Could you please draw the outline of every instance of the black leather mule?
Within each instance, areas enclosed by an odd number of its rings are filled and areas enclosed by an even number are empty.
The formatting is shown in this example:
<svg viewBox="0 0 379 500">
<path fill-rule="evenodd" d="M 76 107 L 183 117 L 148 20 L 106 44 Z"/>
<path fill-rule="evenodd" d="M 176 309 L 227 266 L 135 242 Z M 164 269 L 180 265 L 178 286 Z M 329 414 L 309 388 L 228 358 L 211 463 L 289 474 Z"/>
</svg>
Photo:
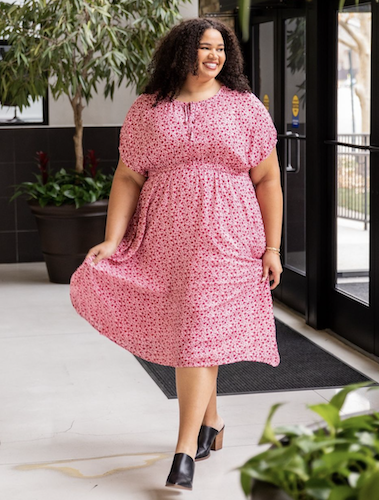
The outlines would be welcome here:
<svg viewBox="0 0 379 500">
<path fill-rule="evenodd" d="M 195 458 L 196 462 L 210 457 L 210 450 L 216 451 L 222 449 L 225 424 L 220 431 L 208 426 L 202 425 L 199 432 L 198 441 L 198 449 Z"/>
<path fill-rule="evenodd" d="M 167 479 L 166 486 L 171 487 L 177 488 L 181 489 L 192 490 L 192 486 L 193 480 L 195 463 L 192 457 L 184 453 L 176 453 L 174 457 L 172 465 L 171 470 Z"/>
</svg>

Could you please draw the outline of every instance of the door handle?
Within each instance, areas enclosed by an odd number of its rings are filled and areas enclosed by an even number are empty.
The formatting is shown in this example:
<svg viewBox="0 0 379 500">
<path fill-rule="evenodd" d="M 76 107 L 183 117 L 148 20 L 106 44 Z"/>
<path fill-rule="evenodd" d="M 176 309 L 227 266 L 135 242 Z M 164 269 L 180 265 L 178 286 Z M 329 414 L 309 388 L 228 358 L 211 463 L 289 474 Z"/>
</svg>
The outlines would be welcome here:
<svg viewBox="0 0 379 500">
<path fill-rule="evenodd" d="M 286 141 L 286 171 L 289 173 L 298 173 L 300 170 L 300 134 L 290 131 L 286 131 L 285 138 L 291 141 Z M 296 165 L 297 166 L 293 167 L 292 162 L 292 153 L 291 140 L 295 140 L 295 151 Z"/>
</svg>

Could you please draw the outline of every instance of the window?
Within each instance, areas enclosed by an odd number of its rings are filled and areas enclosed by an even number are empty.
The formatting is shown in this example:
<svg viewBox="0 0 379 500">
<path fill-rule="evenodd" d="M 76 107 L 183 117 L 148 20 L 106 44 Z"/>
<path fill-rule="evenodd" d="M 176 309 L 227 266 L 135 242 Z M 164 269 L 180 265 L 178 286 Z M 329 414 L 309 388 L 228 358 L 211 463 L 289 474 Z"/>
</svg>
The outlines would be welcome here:
<svg viewBox="0 0 379 500">
<path fill-rule="evenodd" d="M 22 113 L 18 107 L 10 105 L 6 103 L 0 103 L 0 126 L 12 126 L 38 124 L 44 125 L 47 124 L 47 99 L 41 98 L 34 102 L 30 98 L 30 106 L 26 108 L 23 108 Z M 0 39 L 0 64 L 9 47 L 6 41 Z"/>
</svg>

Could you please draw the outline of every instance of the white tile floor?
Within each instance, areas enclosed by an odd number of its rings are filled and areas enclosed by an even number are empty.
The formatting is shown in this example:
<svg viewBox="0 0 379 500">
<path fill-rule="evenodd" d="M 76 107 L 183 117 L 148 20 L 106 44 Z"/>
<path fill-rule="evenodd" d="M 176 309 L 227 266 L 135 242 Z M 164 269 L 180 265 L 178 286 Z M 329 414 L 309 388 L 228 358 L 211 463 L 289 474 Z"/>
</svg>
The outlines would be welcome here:
<svg viewBox="0 0 379 500">
<path fill-rule="evenodd" d="M 97 499 L 168 500 L 187 496 L 194 500 L 242 500 L 244 496 L 239 485 L 238 467 L 258 450 L 257 442 L 270 406 L 277 402 L 286 402 L 275 417 L 275 424 L 294 423 L 311 423 L 317 419 L 305 405 L 329 400 L 336 391 L 325 390 L 219 397 L 219 404 L 226 426 L 223 450 L 212 454 L 211 459 L 197 464 L 193 492 L 181 492 L 163 487 L 170 466 L 177 433 L 177 401 L 167 399 L 132 355 L 98 334 L 74 312 L 69 300 L 68 286 L 48 283 L 44 263 L 0 265 L 0 304 L 1 312 L 0 335 L 0 496 L 2 500 L 76 500 Z M 301 318 L 280 305 L 275 307 L 277 317 L 362 372 L 379 381 L 379 365 L 323 332 L 317 332 L 306 326 Z M 344 409 L 347 412 L 379 406 L 379 392 L 362 390 L 349 399 Z"/>
</svg>

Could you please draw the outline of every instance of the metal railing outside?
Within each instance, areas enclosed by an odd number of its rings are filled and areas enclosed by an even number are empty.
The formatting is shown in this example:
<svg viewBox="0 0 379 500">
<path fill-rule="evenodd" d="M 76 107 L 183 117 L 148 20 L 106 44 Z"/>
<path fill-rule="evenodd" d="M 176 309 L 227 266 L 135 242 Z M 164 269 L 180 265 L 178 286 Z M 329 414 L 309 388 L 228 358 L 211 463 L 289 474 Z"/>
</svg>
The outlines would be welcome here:
<svg viewBox="0 0 379 500">
<path fill-rule="evenodd" d="M 369 166 L 370 156 L 369 150 L 360 149 L 346 146 L 338 146 L 337 151 L 337 169 L 338 173 L 337 184 L 337 216 L 343 218 L 363 222 L 365 231 L 367 229 L 370 218 L 369 192 L 370 188 L 370 170 Z M 338 141 L 361 146 L 369 146 L 369 134 L 343 134 L 338 136 Z"/>
</svg>

